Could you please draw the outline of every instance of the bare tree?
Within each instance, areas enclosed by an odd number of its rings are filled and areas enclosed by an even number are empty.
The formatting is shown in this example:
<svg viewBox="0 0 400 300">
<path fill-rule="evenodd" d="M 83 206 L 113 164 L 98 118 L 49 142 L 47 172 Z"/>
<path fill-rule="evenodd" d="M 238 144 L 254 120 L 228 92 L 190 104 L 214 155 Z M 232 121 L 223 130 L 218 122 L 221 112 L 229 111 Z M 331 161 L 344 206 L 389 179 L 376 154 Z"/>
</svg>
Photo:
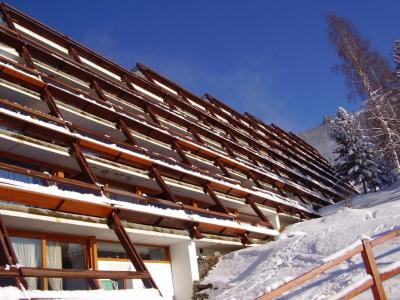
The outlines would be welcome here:
<svg viewBox="0 0 400 300">
<path fill-rule="evenodd" d="M 389 166 L 395 178 L 399 178 L 400 174 L 400 164 L 399 160 L 400 154 L 399 115 L 394 106 L 395 102 L 391 99 L 393 95 L 393 74 L 384 58 L 376 51 L 372 50 L 367 40 L 362 38 L 355 29 L 352 23 L 336 15 L 328 15 L 327 19 L 329 27 L 329 37 L 336 49 L 338 55 L 341 59 L 341 63 L 336 68 L 345 75 L 350 98 L 357 96 L 364 100 L 364 112 L 362 118 L 370 139 L 376 146 L 381 155 L 382 160 L 386 162 Z"/>
</svg>

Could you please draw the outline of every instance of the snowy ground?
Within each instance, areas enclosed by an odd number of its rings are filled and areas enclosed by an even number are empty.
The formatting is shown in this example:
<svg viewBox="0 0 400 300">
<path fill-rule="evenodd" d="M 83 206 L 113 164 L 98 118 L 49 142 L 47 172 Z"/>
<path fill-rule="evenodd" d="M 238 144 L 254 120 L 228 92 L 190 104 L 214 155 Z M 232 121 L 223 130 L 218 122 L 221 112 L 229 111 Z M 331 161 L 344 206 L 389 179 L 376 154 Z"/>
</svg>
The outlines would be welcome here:
<svg viewBox="0 0 400 300">
<path fill-rule="evenodd" d="M 124 290 L 106 291 L 102 290 L 82 291 L 31 291 L 21 292 L 17 287 L 6 287 L 4 288 L 0 288 L 0 300 L 40 299 L 75 300 L 79 299 L 98 300 L 108 300 L 112 299 L 125 300 L 139 299 L 154 300 L 162 300 L 162 296 L 159 296 L 158 291 L 154 289 L 132 290 Z"/>
<path fill-rule="evenodd" d="M 383 232 L 400 227 L 400 184 L 382 192 L 357 196 L 352 200 L 361 208 L 353 209 L 345 207 L 324 217 L 292 225 L 285 230 L 277 241 L 261 246 L 238 251 L 225 255 L 205 279 L 202 284 L 211 284 L 215 287 L 206 291 L 213 299 L 253 299 L 325 262 L 326 258 L 352 245 L 365 236 L 373 237 Z M 360 255 L 358 255 L 315 278 L 310 282 L 290 291 L 278 299 L 334 299 L 339 297 L 341 292 L 347 287 L 354 286 L 367 278 Z M 400 237 L 374 248 L 374 252 L 380 270 L 389 269 L 400 262 Z M 400 274 L 384 283 L 389 299 L 400 299 Z M 372 299 L 372 294 L 368 290 L 356 299 Z"/>
</svg>

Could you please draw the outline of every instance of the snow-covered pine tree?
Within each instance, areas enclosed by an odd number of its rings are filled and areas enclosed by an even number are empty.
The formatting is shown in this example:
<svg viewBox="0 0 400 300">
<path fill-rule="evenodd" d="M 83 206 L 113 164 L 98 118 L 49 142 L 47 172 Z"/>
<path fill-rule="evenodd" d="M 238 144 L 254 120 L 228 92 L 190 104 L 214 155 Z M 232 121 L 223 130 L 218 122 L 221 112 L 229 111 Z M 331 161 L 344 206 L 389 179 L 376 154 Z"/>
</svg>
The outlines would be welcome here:
<svg viewBox="0 0 400 300">
<path fill-rule="evenodd" d="M 394 178 L 400 178 L 400 156 L 399 111 L 394 105 L 393 98 L 393 75 L 387 63 L 381 55 L 377 52 L 372 50 L 367 40 L 362 38 L 349 21 L 335 15 L 329 15 L 327 19 L 329 27 L 329 35 L 330 39 L 336 48 L 338 55 L 341 59 L 338 69 L 345 75 L 347 84 L 351 95 L 360 97 L 365 103 L 365 112 L 363 120 L 363 124 L 370 141 L 374 144 L 382 159 L 390 168 Z"/>
<path fill-rule="evenodd" d="M 344 108 L 339 107 L 336 117 L 332 121 L 332 127 L 331 125 L 332 134 L 338 144 L 336 152 L 339 156 L 336 160 L 335 171 L 337 176 L 346 181 L 352 182 L 355 186 L 362 185 L 365 193 L 370 189 L 376 190 L 381 184 L 380 177 L 382 174 L 374 145 L 368 141 L 368 137 L 364 135 L 361 127 L 354 114 L 347 112 Z"/>
</svg>

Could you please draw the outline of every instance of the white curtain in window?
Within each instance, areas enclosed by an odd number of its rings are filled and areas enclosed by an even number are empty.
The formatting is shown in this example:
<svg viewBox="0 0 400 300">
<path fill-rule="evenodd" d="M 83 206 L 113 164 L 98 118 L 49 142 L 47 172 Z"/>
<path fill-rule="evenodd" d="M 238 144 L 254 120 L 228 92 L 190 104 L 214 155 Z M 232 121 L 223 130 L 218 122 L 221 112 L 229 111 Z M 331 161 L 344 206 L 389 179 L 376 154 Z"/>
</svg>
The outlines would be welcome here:
<svg viewBox="0 0 400 300">
<path fill-rule="evenodd" d="M 60 244 L 56 242 L 53 242 L 49 241 L 46 246 L 47 266 L 49 268 L 63 269 L 62 268 L 62 249 Z M 49 278 L 49 288 L 52 290 L 62 290 L 63 288 L 63 283 L 61 278 Z"/>
<path fill-rule="evenodd" d="M 27 267 L 41 267 L 41 241 L 35 239 L 15 237 L 10 237 L 11 241 L 18 260 L 21 265 Z M 38 288 L 37 282 L 37 278 L 31 277 L 25 277 L 28 284 L 28 288 L 31 290 L 34 290 Z"/>
</svg>

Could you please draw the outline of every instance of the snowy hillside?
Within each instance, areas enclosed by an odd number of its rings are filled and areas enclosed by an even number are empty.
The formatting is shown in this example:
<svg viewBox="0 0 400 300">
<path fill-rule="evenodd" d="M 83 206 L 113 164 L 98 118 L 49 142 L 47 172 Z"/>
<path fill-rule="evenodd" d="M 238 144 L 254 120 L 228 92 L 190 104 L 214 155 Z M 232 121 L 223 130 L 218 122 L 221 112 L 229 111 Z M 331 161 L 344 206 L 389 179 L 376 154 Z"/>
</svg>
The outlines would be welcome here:
<svg viewBox="0 0 400 300">
<path fill-rule="evenodd" d="M 332 165 L 334 164 L 334 160 L 336 157 L 334 151 L 337 145 L 333 138 L 329 135 L 330 127 L 330 117 L 326 116 L 323 121 L 319 126 L 309 129 L 303 132 L 298 134 L 300 138 L 301 138 L 318 150 L 321 155 Z"/>
<path fill-rule="evenodd" d="M 211 299 L 253 299 L 282 284 L 325 262 L 328 257 L 348 247 L 352 247 L 362 238 L 366 236 L 373 237 L 383 232 L 400 227 L 400 184 L 396 187 L 376 193 L 357 196 L 357 201 L 362 208 L 356 209 L 344 208 L 325 217 L 295 224 L 287 228 L 282 234 L 278 240 L 259 247 L 249 248 L 225 255 L 204 280 L 202 284 L 212 284 L 214 288 L 207 291 Z M 360 254 L 351 259 L 315 278 L 310 282 L 290 291 L 278 299 L 336 299 L 345 288 L 365 280 L 366 276 Z M 400 237 L 375 248 L 374 253 L 377 260 L 379 269 L 389 268 L 400 261 Z M 400 299 L 400 283 L 399 275 L 384 282 L 385 289 L 390 299 Z M 356 299 L 371 299 L 372 295 L 369 290 L 360 295 Z M 371 202 L 378 205 L 370 207 L 366 202 Z"/>
</svg>

